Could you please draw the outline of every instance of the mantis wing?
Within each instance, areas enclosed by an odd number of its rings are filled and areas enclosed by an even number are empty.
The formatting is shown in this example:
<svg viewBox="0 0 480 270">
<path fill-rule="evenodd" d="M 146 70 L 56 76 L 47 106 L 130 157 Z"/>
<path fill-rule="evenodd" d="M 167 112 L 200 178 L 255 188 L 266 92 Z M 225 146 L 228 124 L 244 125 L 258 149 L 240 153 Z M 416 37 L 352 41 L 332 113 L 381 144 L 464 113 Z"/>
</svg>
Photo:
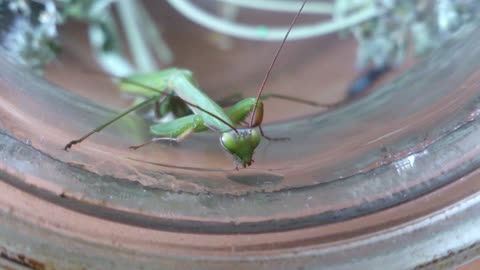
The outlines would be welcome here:
<svg viewBox="0 0 480 270">
<path fill-rule="evenodd" d="M 171 79 L 170 84 L 177 95 L 184 100 L 188 102 L 196 105 L 204 109 L 200 109 L 189 105 L 189 107 L 194 113 L 194 114 L 202 116 L 205 126 L 214 130 L 224 132 L 232 129 L 231 126 L 235 126 L 233 122 L 219 105 L 200 90 L 196 86 L 192 79 L 188 77 L 178 75 Z M 221 118 L 224 122 L 210 115 L 212 114 L 219 118 Z M 207 113 L 203 110 L 208 111 L 210 114 Z M 226 123 L 230 125 L 229 127 Z"/>
<path fill-rule="evenodd" d="M 125 78 L 127 80 L 121 80 L 118 84 L 119 88 L 123 91 L 127 93 L 148 97 L 155 95 L 163 91 L 167 88 L 169 80 L 176 74 L 181 73 L 186 73 L 191 76 L 191 72 L 186 70 L 182 70 L 175 68 L 170 68 L 159 71 L 147 73 L 136 74 L 129 76 Z M 152 91 L 152 89 L 157 89 L 159 92 Z"/>
</svg>

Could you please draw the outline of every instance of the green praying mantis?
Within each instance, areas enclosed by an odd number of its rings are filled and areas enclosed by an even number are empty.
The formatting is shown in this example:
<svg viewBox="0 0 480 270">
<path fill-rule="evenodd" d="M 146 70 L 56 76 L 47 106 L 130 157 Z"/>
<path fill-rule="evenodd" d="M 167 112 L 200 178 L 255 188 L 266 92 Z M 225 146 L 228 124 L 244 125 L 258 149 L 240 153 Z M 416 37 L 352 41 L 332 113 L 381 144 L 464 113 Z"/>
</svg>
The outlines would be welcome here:
<svg viewBox="0 0 480 270">
<path fill-rule="evenodd" d="M 262 137 L 268 140 L 285 140 L 289 138 L 271 138 L 266 136 L 262 128 L 263 112 L 264 105 L 262 100 L 270 97 L 274 97 L 303 103 L 314 106 L 329 106 L 292 97 L 272 94 L 262 95 L 271 71 L 287 39 L 290 32 L 308 0 L 304 0 L 298 12 L 295 16 L 283 40 L 276 53 L 260 87 L 256 97 L 250 97 L 243 99 L 226 109 L 221 107 L 198 88 L 191 72 L 185 69 L 171 68 L 155 72 L 135 75 L 120 79 L 119 87 L 125 91 L 142 95 L 148 98 L 136 105 L 78 139 L 71 141 L 65 145 L 64 150 L 68 150 L 74 145 L 80 143 L 95 133 L 100 131 L 126 115 L 151 103 L 165 101 L 165 99 L 173 97 L 178 98 L 192 110 L 193 114 L 180 117 L 169 122 L 153 124 L 150 128 L 151 133 L 156 137 L 142 144 L 129 147 L 134 150 L 154 142 L 165 141 L 181 142 L 196 132 L 202 132 L 210 129 L 221 133 L 220 142 L 223 148 L 235 158 L 236 168 L 240 165 L 246 168 L 254 162 L 253 157 L 255 150 L 259 144 Z M 238 128 L 245 121 L 249 116 L 248 126 L 244 128 Z"/>
</svg>

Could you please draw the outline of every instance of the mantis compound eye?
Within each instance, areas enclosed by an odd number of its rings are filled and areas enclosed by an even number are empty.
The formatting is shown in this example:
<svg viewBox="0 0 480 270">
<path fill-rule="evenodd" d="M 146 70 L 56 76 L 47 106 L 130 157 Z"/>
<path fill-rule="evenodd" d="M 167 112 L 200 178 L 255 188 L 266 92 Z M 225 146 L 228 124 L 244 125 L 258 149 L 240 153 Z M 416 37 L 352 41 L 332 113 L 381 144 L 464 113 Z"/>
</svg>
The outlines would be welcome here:
<svg viewBox="0 0 480 270">
<path fill-rule="evenodd" d="M 238 146 L 237 142 L 234 136 L 230 133 L 223 133 L 221 137 L 221 142 L 223 147 L 228 150 L 231 151 L 237 148 Z"/>
<path fill-rule="evenodd" d="M 250 143 L 255 149 L 258 146 L 261 140 L 261 136 L 260 135 L 257 131 L 252 129 L 250 133 L 249 140 L 250 138 Z"/>
</svg>

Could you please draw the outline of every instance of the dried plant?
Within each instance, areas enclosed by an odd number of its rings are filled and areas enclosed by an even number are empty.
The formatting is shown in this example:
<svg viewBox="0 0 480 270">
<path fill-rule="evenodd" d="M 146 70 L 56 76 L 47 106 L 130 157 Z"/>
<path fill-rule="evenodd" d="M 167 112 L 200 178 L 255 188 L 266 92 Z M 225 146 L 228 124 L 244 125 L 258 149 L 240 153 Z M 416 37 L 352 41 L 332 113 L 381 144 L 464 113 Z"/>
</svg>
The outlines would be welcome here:
<svg viewBox="0 0 480 270">
<path fill-rule="evenodd" d="M 3 40 L 7 49 L 21 56 L 28 65 L 38 67 L 54 57 L 58 48 L 57 39 L 57 27 L 66 21 L 74 19 L 86 22 L 89 26 L 89 38 L 99 63 L 107 71 L 117 75 L 123 75 L 136 71 L 146 71 L 159 68 L 158 63 L 154 62 L 155 56 L 160 59 L 163 65 L 169 64 L 173 59 L 173 55 L 162 38 L 159 30 L 140 1 L 94 0 L 16 0 L 0 1 L 1 8 L 7 8 L 15 17 L 15 29 Z M 336 0 L 334 1 L 312 1 L 305 8 L 305 13 L 330 15 L 330 19 L 313 25 L 300 26 L 292 33 L 291 38 L 306 38 L 336 32 L 346 33 L 351 32 L 358 42 L 357 59 L 356 63 L 359 68 L 373 65 L 377 67 L 401 64 L 411 45 L 418 54 L 431 51 L 456 34 L 463 26 L 475 23 L 475 17 L 479 11 L 480 1 L 474 0 Z M 234 0 L 217 0 L 218 10 L 228 10 L 218 15 L 206 15 L 190 0 L 167 0 L 171 5 L 188 18 L 214 31 L 242 38 L 273 40 L 283 37 L 284 29 L 264 26 L 247 26 L 235 21 L 239 8 L 266 10 L 274 12 L 294 12 L 298 7 L 298 0 L 287 1 L 265 0 L 252 1 Z M 133 64 L 127 59 L 120 43 L 119 28 L 123 29 L 127 38 L 128 47 L 133 58 Z M 110 5 L 116 5 L 121 27 L 114 18 Z"/>
</svg>

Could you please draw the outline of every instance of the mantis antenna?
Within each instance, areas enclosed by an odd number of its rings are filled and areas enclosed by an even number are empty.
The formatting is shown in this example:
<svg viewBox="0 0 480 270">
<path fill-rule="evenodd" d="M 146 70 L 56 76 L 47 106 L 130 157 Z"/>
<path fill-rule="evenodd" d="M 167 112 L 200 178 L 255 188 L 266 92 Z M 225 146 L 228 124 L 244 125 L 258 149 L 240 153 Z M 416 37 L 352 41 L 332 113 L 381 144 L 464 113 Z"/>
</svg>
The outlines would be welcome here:
<svg viewBox="0 0 480 270">
<path fill-rule="evenodd" d="M 269 77 L 275 63 L 288 37 L 288 36 L 296 22 L 304 7 L 308 0 L 304 0 L 303 4 L 302 5 L 292 21 L 288 30 L 271 63 L 267 71 L 259 90 L 257 94 L 256 99 L 250 119 L 249 124 L 250 127 L 252 127 L 254 119 L 255 119 L 257 108 L 260 97 L 265 87 L 267 81 Z"/>
</svg>

